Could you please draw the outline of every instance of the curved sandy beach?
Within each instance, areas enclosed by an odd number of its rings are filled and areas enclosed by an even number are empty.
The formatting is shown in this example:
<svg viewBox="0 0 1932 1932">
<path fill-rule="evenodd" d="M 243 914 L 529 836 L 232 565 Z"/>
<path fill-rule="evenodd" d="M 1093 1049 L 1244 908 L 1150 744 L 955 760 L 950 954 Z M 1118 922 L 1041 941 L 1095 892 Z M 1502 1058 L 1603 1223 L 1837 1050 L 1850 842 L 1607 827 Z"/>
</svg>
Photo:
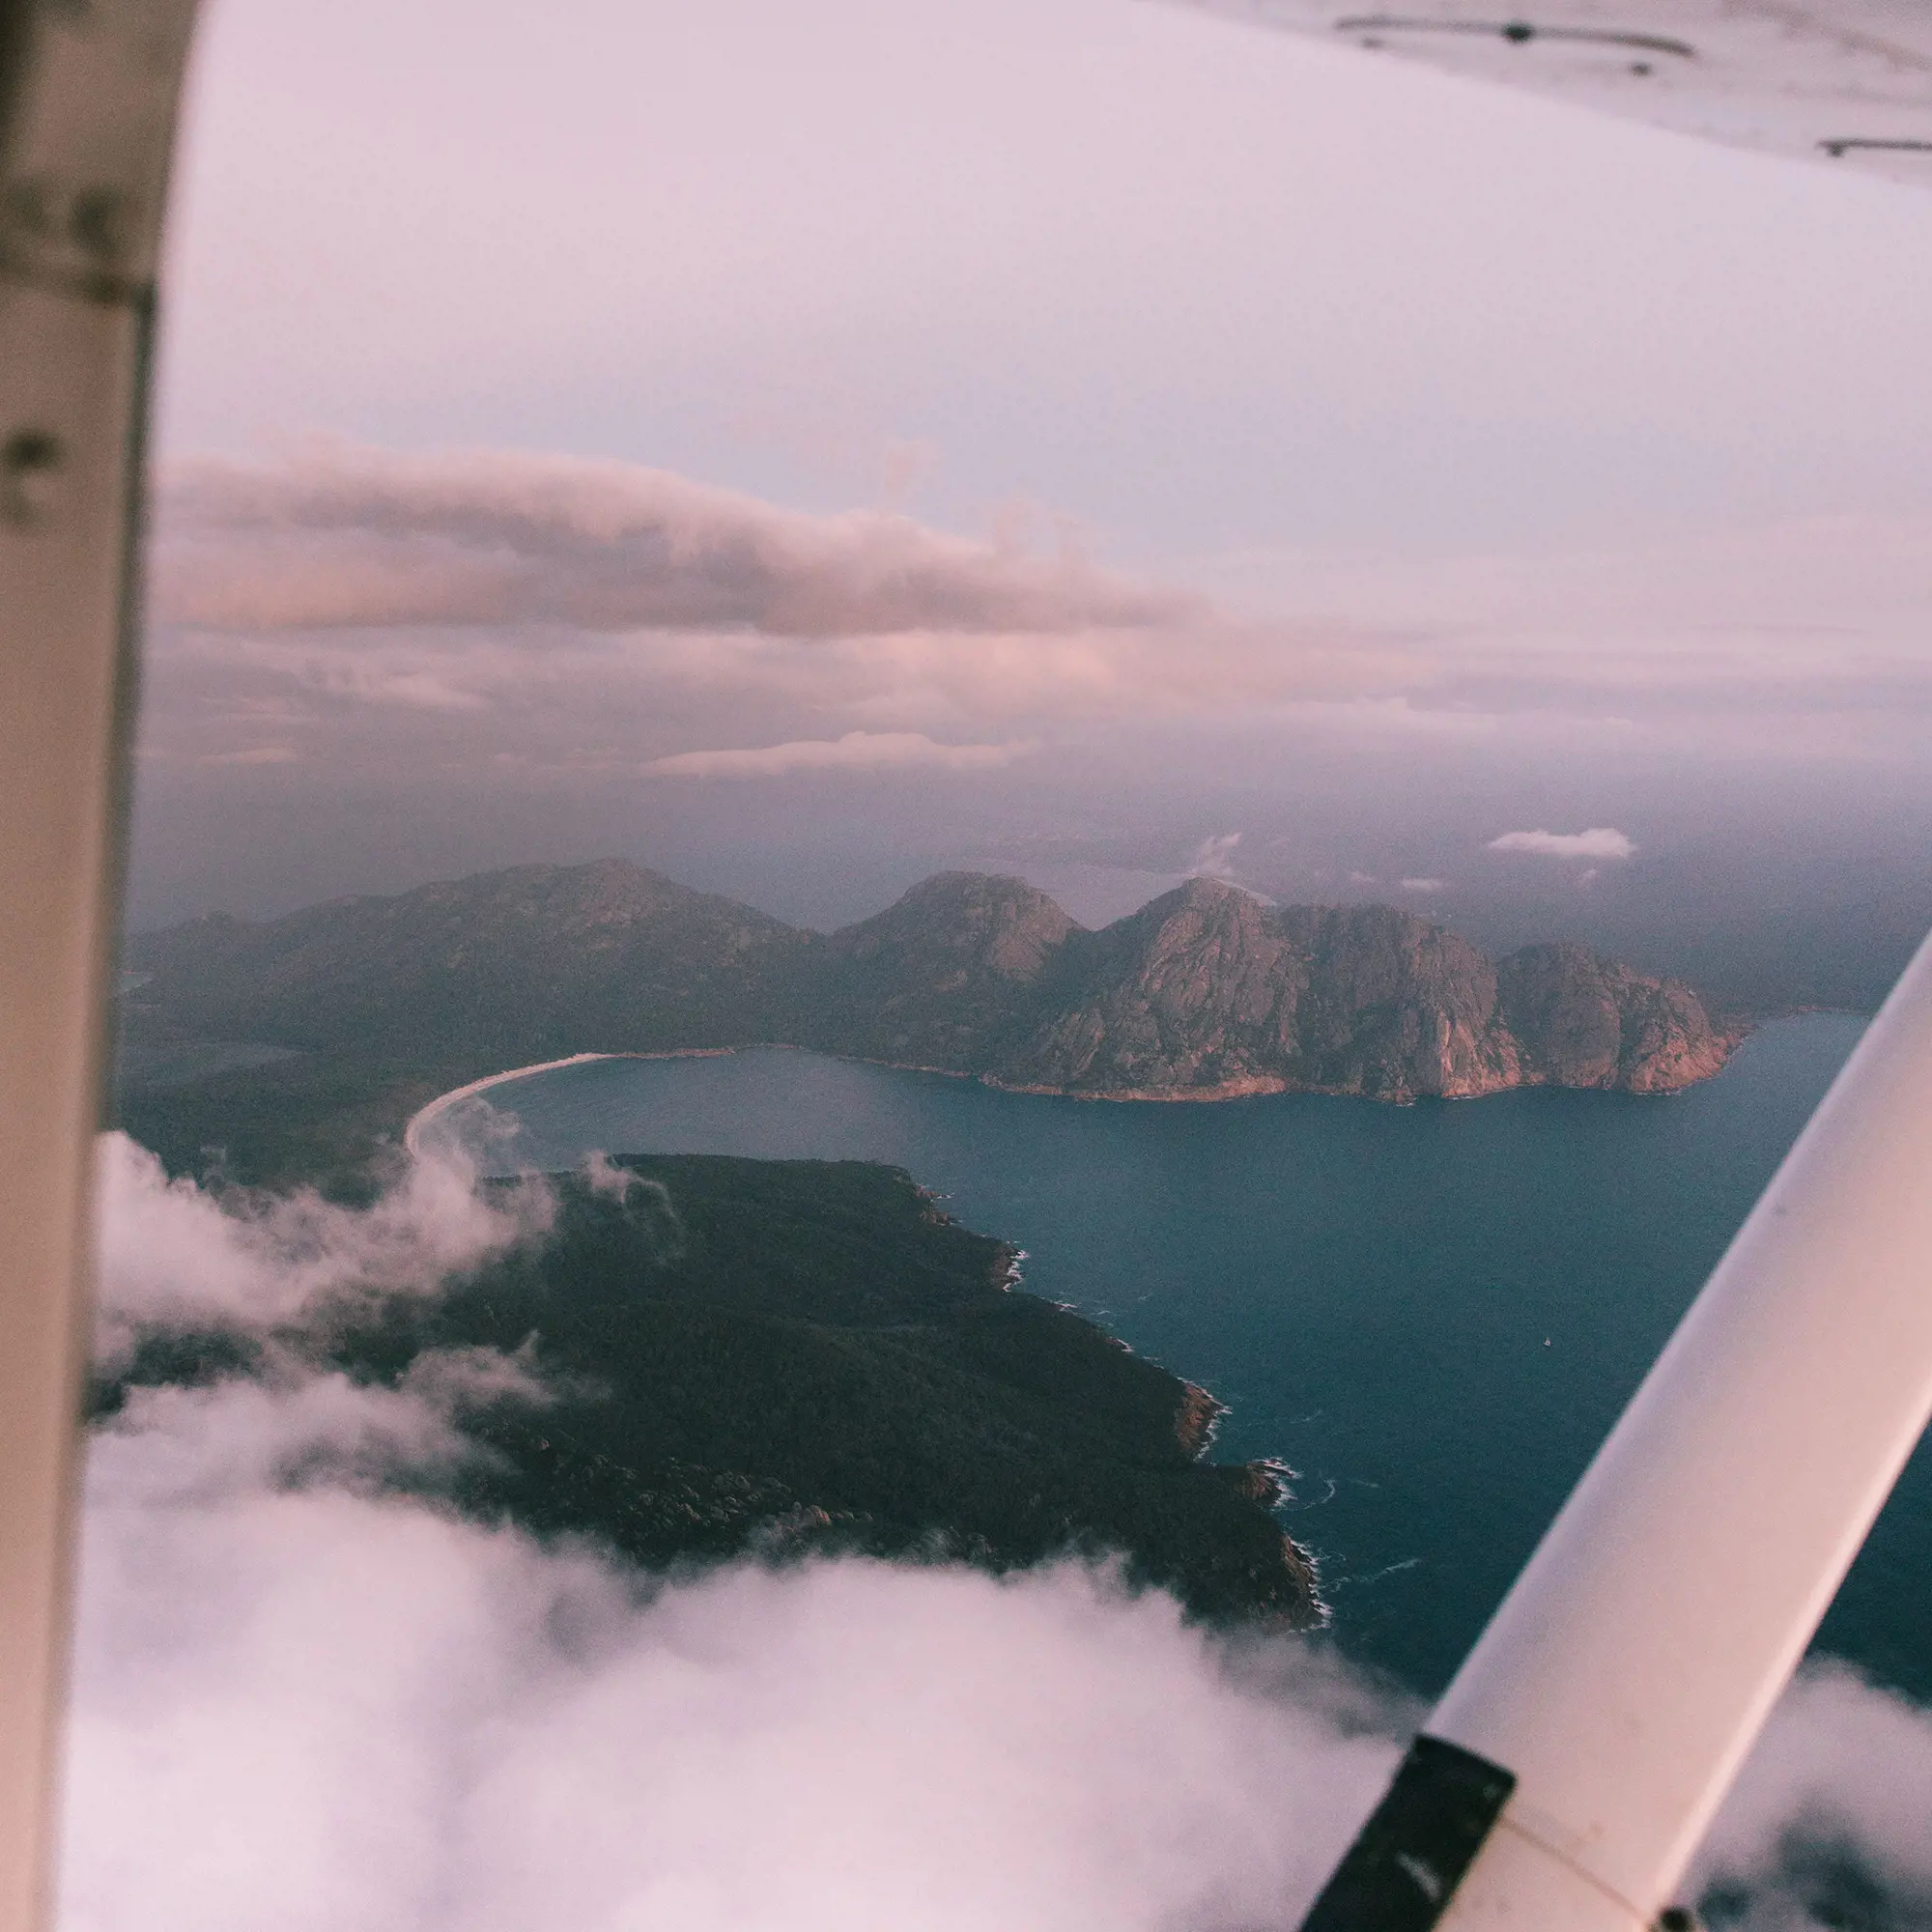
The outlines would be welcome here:
<svg viewBox="0 0 1932 1932">
<path fill-rule="evenodd" d="M 421 1134 L 427 1127 L 457 1104 L 497 1087 L 532 1075 L 567 1066 L 618 1057 L 610 1053 L 586 1052 L 497 1072 L 439 1095 L 412 1117 L 405 1127 L 404 1146 L 411 1158 L 422 1158 Z"/>
</svg>

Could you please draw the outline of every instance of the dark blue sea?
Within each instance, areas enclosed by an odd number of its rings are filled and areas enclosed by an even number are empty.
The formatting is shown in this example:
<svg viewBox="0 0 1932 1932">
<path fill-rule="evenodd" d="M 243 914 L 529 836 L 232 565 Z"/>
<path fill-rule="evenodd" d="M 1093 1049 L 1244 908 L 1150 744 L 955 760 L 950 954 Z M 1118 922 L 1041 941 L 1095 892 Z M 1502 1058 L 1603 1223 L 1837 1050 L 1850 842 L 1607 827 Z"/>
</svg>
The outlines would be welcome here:
<svg viewBox="0 0 1932 1932">
<path fill-rule="evenodd" d="M 1411 1107 L 1300 1094 L 1205 1104 L 1111 1104 L 1006 1094 L 970 1082 L 765 1048 L 719 1057 L 591 1063 L 537 1075 L 490 1095 L 523 1123 L 506 1163 L 560 1168 L 589 1150 L 865 1158 L 903 1165 L 968 1225 L 1026 1249 L 1025 1288 L 1074 1306 L 1231 1406 L 1214 1452 L 1224 1458 L 1280 1457 L 1295 1471 L 1286 1525 L 1316 1556 L 1340 1644 L 1430 1693 L 1444 1685 L 1861 1034 L 1861 1020 L 1829 1013 L 1780 1020 L 1756 1034 L 1718 1079 L 1667 1099 L 1542 1090 Z M 1920 1451 L 1825 1626 L 1820 1645 L 1918 1696 L 1932 1696 L 1932 1456 Z"/>
</svg>

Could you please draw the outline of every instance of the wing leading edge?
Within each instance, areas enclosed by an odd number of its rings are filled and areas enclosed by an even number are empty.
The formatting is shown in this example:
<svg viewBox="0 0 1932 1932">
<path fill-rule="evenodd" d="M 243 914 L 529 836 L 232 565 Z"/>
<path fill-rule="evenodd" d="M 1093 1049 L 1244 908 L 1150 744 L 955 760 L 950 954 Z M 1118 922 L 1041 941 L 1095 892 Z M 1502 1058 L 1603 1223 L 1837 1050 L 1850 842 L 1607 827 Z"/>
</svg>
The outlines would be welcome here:
<svg viewBox="0 0 1932 1932">
<path fill-rule="evenodd" d="M 1501 82 L 1719 142 L 1932 186 L 1932 5 L 1926 0 L 1399 0 L 1387 7 L 1320 0 L 1182 0 L 1221 15 L 1415 61 L 1473 78 Z"/>
</svg>

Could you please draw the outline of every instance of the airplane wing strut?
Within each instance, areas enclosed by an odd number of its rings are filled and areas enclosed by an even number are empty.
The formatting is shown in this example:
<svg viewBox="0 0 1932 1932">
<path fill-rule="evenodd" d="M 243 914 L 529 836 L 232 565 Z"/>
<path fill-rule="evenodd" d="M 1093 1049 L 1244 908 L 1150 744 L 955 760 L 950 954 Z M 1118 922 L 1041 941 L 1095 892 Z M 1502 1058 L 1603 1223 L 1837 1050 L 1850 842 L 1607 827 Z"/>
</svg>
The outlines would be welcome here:
<svg viewBox="0 0 1932 1932">
<path fill-rule="evenodd" d="M 1504 1792 L 1453 1868 L 1434 1848 L 1467 1801 L 1463 1788 L 1411 1762 L 1308 1920 L 1306 1932 L 1402 1932 L 1403 1926 L 1627 1932 L 1655 1923 L 1932 1413 L 1932 940 L 1925 942 L 1440 1702 L 1420 1742 L 1486 1767 Z"/>
<path fill-rule="evenodd" d="M 177 101 L 189 38 L 193 0 L 0 0 L 0 1932 L 28 1932 L 42 1921 L 67 1639 L 75 1449 L 86 1330 L 91 1150 L 99 1120 L 104 1024 L 118 896 L 135 649 L 132 620 L 147 383 L 155 322 L 155 270 Z"/>
</svg>

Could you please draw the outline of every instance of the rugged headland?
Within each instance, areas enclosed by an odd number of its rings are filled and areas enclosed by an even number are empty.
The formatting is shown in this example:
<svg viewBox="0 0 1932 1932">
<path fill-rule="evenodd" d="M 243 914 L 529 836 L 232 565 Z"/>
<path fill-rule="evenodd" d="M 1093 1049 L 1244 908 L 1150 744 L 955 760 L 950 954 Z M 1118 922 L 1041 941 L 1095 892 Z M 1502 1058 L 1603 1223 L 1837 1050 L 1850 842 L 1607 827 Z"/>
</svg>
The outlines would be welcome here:
<svg viewBox="0 0 1932 1932">
<path fill-rule="evenodd" d="M 435 1292 L 347 1298 L 323 1321 L 266 1337 L 217 1331 L 155 1340 L 95 1392 L 96 1414 L 113 1413 L 133 1385 L 244 1374 L 296 1354 L 380 1386 L 398 1386 L 428 1351 L 482 1348 L 508 1352 L 529 1368 L 541 1398 L 478 1403 L 462 1419 L 479 1453 L 449 1470 L 443 1499 L 468 1514 L 547 1535 L 586 1536 L 651 1569 L 756 1553 L 775 1559 L 829 1550 L 1009 1570 L 1065 1554 L 1122 1557 L 1130 1581 L 1170 1587 L 1196 1615 L 1308 1625 L 1319 1614 L 1310 1567 L 1274 1520 L 1278 1482 L 1265 1466 L 1201 1460 L 1216 1406 L 1208 1394 L 1127 1350 L 1083 1318 L 1011 1287 L 1013 1251 L 949 1219 L 900 1171 L 869 1164 L 650 1157 L 554 1182 L 558 1208 L 550 1229 Z"/>
<path fill-rule="evenodd" d="M 1013 1088 L 1114 1098 L 1202 1098 L 1290 1090 L 1392 1099 L 1478 1095 L 1533 1084 L 1666 1094 L 1718 1071 L 1732 1046 L 1692 989 L 1560 943 L 1528 947 L 1493 963 L 1459 934 L 1390 906 L 1277 907 L 1217 880 L 1194 879 L 1099 932 L 1079 927 L 1055 902 L 1018 878 L 956 872 L 930 877 L 879 915 L 825 936 L 622 862 L 520 867 L 385 896 L 344 899 L 258 924 L 214 916 L 132 939 L 127 963 L 148 979 L 125 1001 L 127 1039 L 154 1065 L 198 1041 L 294 1049 L 309 1064 L 227 1069 L 208 1080 L 239 1100 L 355 1070 L 352 1086 L 380 1076 L 412 1098 L 498 1068 L 583 1052 L 663 1052 L 769 1041 L 975 1076 Z M 128 1088 L 135 1112 L 154 1110 L 138 1078 Z"/>
<path fill-rule="evenodd" d="M 1390 1100 L 1476 1095 L 1535 1084 L 1666 1093 L 1718 1071 L 1730 1050 L 1691 988 L 1603 959 L 1574 944 L 1535 945 L 1493 964 L 1460 935 L 1390 906 L 1277 907 L 1217 880 L 1194 879 L 1097 933 L 1077 927 L 1053 901 L 1017 879 L 951 872 L 927 880 L 883 914 L 820 941 L 798 1013 L 803 1041 L 857 1055 L 979 1074 L 1004 1085 L 1102 1097 L 1178 1099 L 1283 1090 L 1355 1094 Z"/>
</svg>

